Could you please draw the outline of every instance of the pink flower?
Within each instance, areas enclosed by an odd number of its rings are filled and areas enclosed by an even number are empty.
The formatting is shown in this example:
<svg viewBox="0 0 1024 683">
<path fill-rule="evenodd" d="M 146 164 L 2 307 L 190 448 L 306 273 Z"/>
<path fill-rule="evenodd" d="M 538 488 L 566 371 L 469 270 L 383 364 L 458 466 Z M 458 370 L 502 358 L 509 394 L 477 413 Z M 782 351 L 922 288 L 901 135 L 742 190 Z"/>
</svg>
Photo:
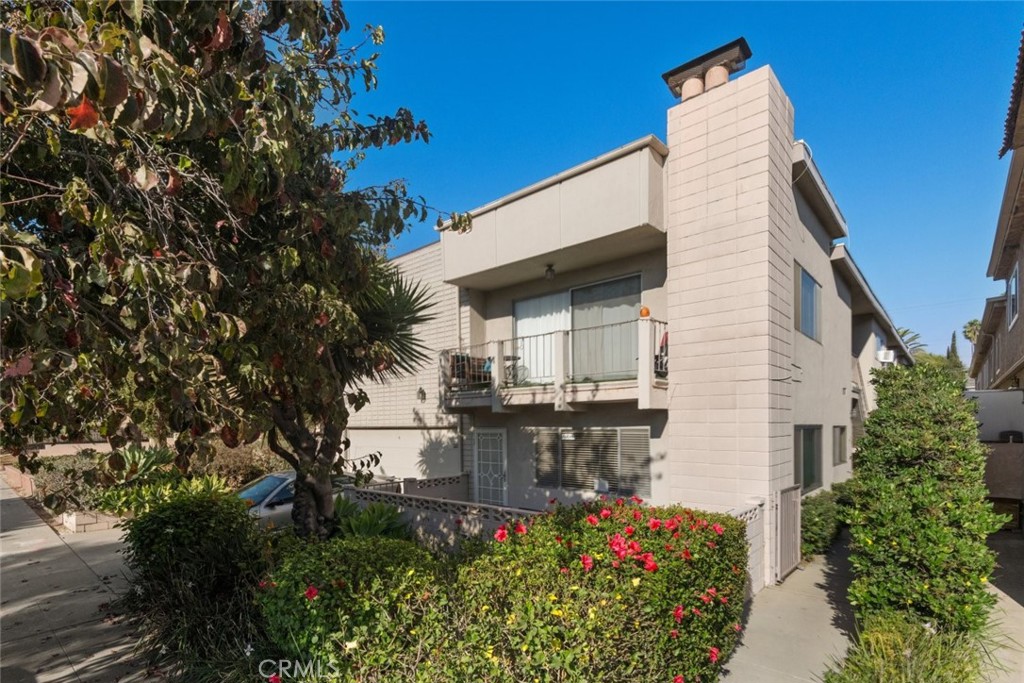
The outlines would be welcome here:
<svg viewBox="0 0 1024 683">
<path fill-rule="evenodd" d="M 709 649 L 709 658 L 712 663 L 717 663 L 719 656 L 719 650 L 716 646 Z"/>
<path fill-rule="evenodd" d="M 687 561 L 691 561 L 692 559 L 692 555 L 689 549 L 685 548 L 682 554 L 682 557 Z"/>
<path fill-rule="evenodd" d="M 669 631 L 670 638 L 674 639 L 678 638 L 678 630 L 674 629 L 673 629 Z"/>
<path fill-rule="evenodd" d="M 638 510 L 634 510 L 633 512 L 633 516 L 634 520 L 639 521 L 642 517 L 642 513 Z"/>
<path fill-rule="evenodd" d="M 717 547 L 716 543 L 712 541 L 708 541 L 706 544 L 708 548 L 713 549 Z"/>
<path fill-rule="evenodd" d="M 714 597 L 715 596 L 717 596 L 717 589 L 714 587 L 709 587 L 706 592 L 710 595 Z"/>
<path fill-rule="evenodd" d="M 728 600 L 729 599 L 725 596 L 721 596 L 719 599 L 722 605 L 723 604 L 727 604 Z"/>
<path fill-rule="evenodd" d="M 697 616 L 702 616 L 702 612 L 697 608 L 695 607 L 691 609 L 692 613 Z"/>
<path fill-rule="evenodd" d="M 260 580 L 258 586 L 260 589 L 264 589 L 268 586 L 268 582 L 265 580 Z"/>
<path fill-rule="evenodd" d="M 657 563 L 653 558 L 650 558 L 645 561 L 644 566 L 645 571 L 649 572 L 653 572 L 657 571 L 659 567 Z"/>
<path fill-rule="evenodd" d="M 592 570 L 594 565 L 594 561 L 592 557 L 588 555 L 584 554 L 579 557 L 585 571 L 588 572 Z"/>
<path fill-rule="evenodd" d="M 267 681 L 269 682 L 267 683 L 282 683 L 282 681 L 281 677 L 277 674 L 272 674 L 272 675 L 268 677 Z"/>
<path fill-rule="evenodd" d="M 716 523 L 714 523 L 711 528 L 714 530 L 716 534 L 721 535 L 724 533 L 724 529 L 720 524 Z"/>
<path fill-rule="evenodd" d="M 739 623 L 735 623 L 733 626 L 734 631 L 738 633 L 742 631 L 742 627 Z"/>
<path fill-rule="evenodd" d="M 614 560 L 611 562 L 611 566 L 616 569 L 620 567 L 620 563 L 619 560 Z"/>
<path fill-rule="evenodd" d="M 709 604 L 711 602 L 712 598 L 709 596 L 705 594 L 706 595 L 701 595 L 700 598 L 705 604 Z"/>
<path fill-rule="evenodd" d="M 514 529 L 514 533 L 518 535 L 525 535 L 527 532 L 527 527 L 521 521 L 517 521 Z"/>
<path fill-rule="evenodd" d="M 589 524 L 593 526 L 597 526 L 599 524 L 599 520 L 598 519 L 595 515 L 592 514 L 587 516 L 586 520 Z"/>
<path fill-rule="evenodd" d="M 637 504 L 641 504 L 643 503 L 643 499 L 635 495 L 634 495 L 629 499 L 633 502 Z"/>
<path fill-rule="evenodd" d="M 304 594 L 307 600 L 312 601 L 317 597 L 319 591 L 315 586 L 309 585 L 306 590 Z"/>
<path fill-rule="evenodd" d="M 655 518 L 649 519 L 648 525 L 651 530 L 654 531 L 658 530 L 662 524 L 661 520 Z"/>
<path fill-rule="evenodd" d="M 673 679 L 673 683 L 685 683 L 684 677 L 681 675 L 676 675 Z"/>
<path fill-rule="evenodd" d="M 607 519 L 612 515 L 612 511 L 611 510 L 607 508 L 603 508 L 599 513 L 601 518 L 603 519 Z"/>
<path fill-rule="evenodd" d="M 602 501 L 602 502 L 607 500 L 607 496 L 606 494 L 602 494 L 599 496 L 599 500 Z"/>
<path fill-rule="evenodd" d="M 494 535 L 495 540 L 499 542 L 503 542 L 507 540 L 508 536 L 507 530 L 505 526 L 501 525 L 497 530 Z"/>
<path fill-rule="evenodd" d="M 619 506 L 623 506 L 624 504 L 624 499 L 622 498 L 617 498 L 615 502 L 616 505 Z"/>
<path fill-rule="evenodd" d="M 569 569 L 566 567 L 561 567 L 559 571 L 563 574 L 567 574 L 569 573 Z"/>
<path fill-rule="evenodd" d="M 635 528 L 631 526 L 626 526 L 624 530 L 625 534 L 627 535 L 631 535 L 635 532 Z"/>
<path fill-rule="evenodd" d="M 677 605 L 673 611 L 673 616 L 676 622 L 680 624 L 685 615 L 685 610 L 681 605 Z"/>
<path fill-rule="evenodd" d="M 550 505 L 554 505 L 558 503 L 558 499 L 556 498 L 552 498 L 548 501 Z"/>
</svg>

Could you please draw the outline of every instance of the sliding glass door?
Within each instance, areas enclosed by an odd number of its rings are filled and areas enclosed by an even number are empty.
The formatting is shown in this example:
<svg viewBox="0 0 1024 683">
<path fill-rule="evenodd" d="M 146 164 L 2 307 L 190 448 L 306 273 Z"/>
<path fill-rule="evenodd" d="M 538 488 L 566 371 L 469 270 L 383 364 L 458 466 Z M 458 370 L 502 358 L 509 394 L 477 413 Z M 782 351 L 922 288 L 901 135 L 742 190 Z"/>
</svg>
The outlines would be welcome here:
<svg viewBox="0 0 1024 683">
<path fill-rule="evenodd" d="M 572 340 L 571 373 L 574 381 L 591 381 L 635 378 L 637 373 L 638 343 L 637 323 L 641 297 L 641 281 L 639 275 L 572 289 L 571 294 Z"/>
</svg>

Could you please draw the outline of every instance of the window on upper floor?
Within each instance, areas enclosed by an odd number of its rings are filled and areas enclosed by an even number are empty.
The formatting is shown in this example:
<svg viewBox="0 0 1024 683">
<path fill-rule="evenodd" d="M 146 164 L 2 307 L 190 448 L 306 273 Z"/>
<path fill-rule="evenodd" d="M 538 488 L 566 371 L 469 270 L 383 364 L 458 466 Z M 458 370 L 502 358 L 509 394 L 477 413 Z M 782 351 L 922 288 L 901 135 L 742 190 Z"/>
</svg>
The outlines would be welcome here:
<svg viewBox="0 0 1024 683">
<path fill-rule="evenodd" d="M 812 339 L 820 340 L 820 314 L 821 286 L 813 277 L 797 263 L 795 267 L 795 281 L 794 285 L 795 297 L 795 305 L 794 316 L 796 329 Z"/>
<path fill-rule="evenodd" d="M 1008 329 L 1012 328 L 1018 317 L 1020 312 L 1020 268 L 1019 263 L 1014 268 L 1013 273 L 1007 281 L 1007 311 Z"/>
</svg>

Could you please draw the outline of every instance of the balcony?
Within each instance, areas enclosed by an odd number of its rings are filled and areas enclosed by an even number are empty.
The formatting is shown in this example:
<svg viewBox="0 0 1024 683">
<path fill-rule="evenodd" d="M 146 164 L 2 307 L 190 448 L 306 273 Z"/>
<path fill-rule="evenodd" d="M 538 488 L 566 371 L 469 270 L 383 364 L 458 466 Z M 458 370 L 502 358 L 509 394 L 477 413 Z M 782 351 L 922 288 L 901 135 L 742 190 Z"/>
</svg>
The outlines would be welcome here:
<svg viewBox="0 0 1024 683">
<path fill-rule="evenodd" d="M 552 406 L 557 411 L 584 410 L 587 404 L 606 403 L 634 403 L 638 409 L 665 409 L 667 405 L 668 370 L 668 336 L 666 323 L 648 317 L 630 321 L 499 340 L 442 352 L 441 367 L 445 409 L 452 411 L 486 409 L 495 412 L 511 412 L 531 406 Z"/>
</svg>

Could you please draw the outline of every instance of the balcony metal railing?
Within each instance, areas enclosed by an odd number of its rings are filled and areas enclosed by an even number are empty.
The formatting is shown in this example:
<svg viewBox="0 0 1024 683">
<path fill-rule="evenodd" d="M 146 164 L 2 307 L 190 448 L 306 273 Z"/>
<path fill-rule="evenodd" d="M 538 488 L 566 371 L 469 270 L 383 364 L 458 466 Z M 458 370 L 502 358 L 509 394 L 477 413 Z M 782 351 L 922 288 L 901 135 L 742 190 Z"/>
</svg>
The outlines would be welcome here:
<svg viewBox="0 0 1024 683">
<path fill-rule="evenodd" d="M 667 323 L 648 318 L 623 322 L 506 339 L 444 351 L 441 355 L 441 370 L 445 388 L 449 393 L 472 392 L 489 392 L 496 388 L 506 388 L 642 379 L 648 384 L 668 377 L 669 342 Z"/>
</svg>

